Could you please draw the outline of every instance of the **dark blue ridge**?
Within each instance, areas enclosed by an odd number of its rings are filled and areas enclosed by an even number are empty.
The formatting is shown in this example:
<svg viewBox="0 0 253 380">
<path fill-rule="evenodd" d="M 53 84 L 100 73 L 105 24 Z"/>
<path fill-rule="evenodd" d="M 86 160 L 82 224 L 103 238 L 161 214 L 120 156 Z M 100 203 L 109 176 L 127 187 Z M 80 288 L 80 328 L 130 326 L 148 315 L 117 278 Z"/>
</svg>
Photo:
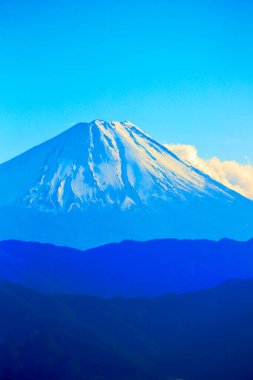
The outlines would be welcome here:
<svg viewBox="0 0 253 380">
<path fill-rule="evenodd" d="M 156 296 L 168 293 L 183 293 L 213 287 L 227 280 L 236 278 L 241 279 L 253 277 L 253 240 L 242 242 L 224 239 L 217 242 L 205 240 L 186 240 L 167 239 L 142 242 L 128 241 L 106 245 L 85 251 L 45 244 L 15 241 L 0 241 L 0 279 L 24 285 L 46 293 L 53 293 L 84 294 L 103 297 L 126 296 L 134 297 L 139 296 Z"/>
<path fill-rule="evenodd" d="M 166 380 L 171 379 L 204 380 L 251 380 L 253 376 L 252 354 L 253 350 L 253 280 L 232 280 L 213 289 L 180 295 L 169 294 L 156 298 L 120 298 L 106 299 L 76 295 L 45 295 L 18 285 L 0 282 L 0 302 L 3 307 L 0 314 L 0 378 L 4 380 L 117 380 Z"/>
</svg>

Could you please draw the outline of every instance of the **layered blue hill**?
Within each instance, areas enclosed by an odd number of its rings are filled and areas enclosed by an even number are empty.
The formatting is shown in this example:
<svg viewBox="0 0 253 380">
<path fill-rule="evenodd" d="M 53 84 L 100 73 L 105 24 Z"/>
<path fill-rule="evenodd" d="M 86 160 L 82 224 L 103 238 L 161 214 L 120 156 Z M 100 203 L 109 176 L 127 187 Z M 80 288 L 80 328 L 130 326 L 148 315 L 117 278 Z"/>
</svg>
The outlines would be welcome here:
<svg viewBox="0 0 253 380">
<path fill-rule="evenodd" d="M 143 242 L 126 241 L 116 244 L 111 244 L 92 249 L 84 252 L 73 249 L 44 244 L 13 241 L 6 241 L 0 242 L 0 279 L 22 284 L 47 293 L 79 293 L 104 297 L 121 296 L 155 296 L 170 292 L 180 293 L 212 287 L 228 279 L 253 277 L 253 240 L 246 242 L 240 242 L 224 239 L 218 242 L 203 240 L 196 241 L 186 240 L 171 240 L 167 239 Z"/>
<path fill-rule="evenodd" d="M 166 380 L 171 379 L 204 380 L 251 380 L 253 373 L 252 353 L 253 349 L 253 280 L 238 280 L 229 282 L 214 289 L 177 296 L 168 294 L 157 298 L 141 298 L 127 299 L 121 298 L 106 300 L 92 297 L 69 295 L 43 295 L 21 286 L 0 282 L 0 302 L 3 307 L 0 314 L 0 378 L 15 380 L 73 380 Z"/>
</svg>

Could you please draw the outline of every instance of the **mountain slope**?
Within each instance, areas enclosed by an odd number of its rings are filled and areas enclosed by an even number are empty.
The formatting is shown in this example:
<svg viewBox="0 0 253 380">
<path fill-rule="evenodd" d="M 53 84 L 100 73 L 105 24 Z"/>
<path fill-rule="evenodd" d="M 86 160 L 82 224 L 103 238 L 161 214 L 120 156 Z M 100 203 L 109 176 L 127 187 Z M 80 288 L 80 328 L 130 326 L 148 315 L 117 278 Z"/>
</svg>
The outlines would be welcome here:
<svg viewBox="0 0 253 380">
<path fill-rule="evenodd" d="M 50 210 L 62 209 L 68 211 L 74 208 L 86 208 L 89 204 L 98 203 L 104 206 L 109 205 L 118 205 L 122 209 L 148 203 L 152 198 L 164 200 L 181 199 L 186 199 L 191 196 L 202 196 L 207 195 L 234 199 L 235 195 L 230 191 L 207 176 L 184 163 L 165 147 L 152 139 L 138 128 L 129 122 L 113 122 L 109 123 L 96 120 L 89 124 L 79 124 L 53 139 L 2 165 L 0 172 L 0 177 L 3 184 L 0 200 L 1 204 L 12 203 Z"/>
<path fill-rule="evenodd" d="M 158 240 L 156 241 L 138 242 L 130 241 L 99 247 L 83 252 L 74 249 L 36 243 L 29 243 L 13 241 L 0 242 L 0 279 L 17 283 L 48 293 L 79 293 L 104 297 L 121 296 L 155 296 L 167 293 L 180 293 L 212 287 L 224 281 L 235 278 L 253 278 L 253 240 L 246 242 L 238 242 L 230 240 L 224 240 L 217 242 L 203 240 L 196 241 Z"/>
<path fill-rule="evenodd" d="M 81 123 L 52 139 L 1 165 L 0 166 L 0 239 L 14 238 L 24 240 L 33 240 L 85 248 L 113 241 L 128 239 L 145 240 L 151 238 L 176 237 L 198 237 L 213 238 L 228 237 L 247 239 L 253 234 L 253 202 L 246 199 L 181 160 L 166 148 L 129 122 L 106 122 L 98 120 L 87 124 Z"/>
<path fill-rule="evenodd" d="M 253 280 L 232 281 L 211 290 L 175 296 L 170 294 L 157 298 L 114 299 L 106 300 L 81 296 L 46 296 L 22 287 L 0 282 L 0 303 L 5 305 L 0 315 L 0 379 L 19 379 L 92 380 L 98 379 L 109 380 L 152 380 L 180 379 L 195 380 L 253 380 L 252 352 L 253 348 L 253 327 L 252 323 L 253 313 Z"/>
</svg>

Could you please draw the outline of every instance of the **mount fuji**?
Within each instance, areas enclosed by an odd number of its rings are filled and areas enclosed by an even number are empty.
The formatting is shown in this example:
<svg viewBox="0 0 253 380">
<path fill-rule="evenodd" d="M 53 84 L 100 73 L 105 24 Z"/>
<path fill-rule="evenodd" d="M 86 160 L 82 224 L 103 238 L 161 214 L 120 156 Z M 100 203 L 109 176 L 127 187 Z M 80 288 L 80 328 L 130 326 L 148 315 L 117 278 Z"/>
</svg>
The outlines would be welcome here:
<svg viewBox="0 0 253 380">
<path fill-rule="evenodd" d="M 130 122 L 106 122 L 99 119 L 89 123 L 80 123 L 52 139 L 0 165 L 0 239 L 13 239 L 39 241 L 75 247 L 83 249 L 103 244 L 127 239 L 144 240 L 158 238 L 201 238 L 218 239 L 224 237 L 239 239 L 247 239 L 253 236 L 253 202 L 224 186 L 182 160 L 164 146 L 153 139 L 139 128 Z"/>
</svg>

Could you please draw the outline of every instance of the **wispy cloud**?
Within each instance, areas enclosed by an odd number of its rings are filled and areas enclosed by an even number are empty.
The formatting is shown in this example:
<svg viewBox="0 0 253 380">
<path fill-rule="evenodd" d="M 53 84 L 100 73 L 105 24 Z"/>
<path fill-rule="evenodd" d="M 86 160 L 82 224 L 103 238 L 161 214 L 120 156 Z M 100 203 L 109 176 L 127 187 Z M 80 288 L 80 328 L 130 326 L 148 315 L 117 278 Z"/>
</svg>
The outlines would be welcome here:
<svg viewBox="0 0 253 380">
<path fill-rule="evenodd" d="M 189 145 L 184 145 L 180 144 L 176 145 L 166 144 L 166 147 L 172 151 L 182 159 L 188 162 L 193 166 L 206 173 L 216 180 L 228 187 L 249 198 L 253 200 L 253 166 L 249 164 L 244 165 L 239 163 L 235 161 L 223 161 L 216 157 L 212 157 L 211 159 L 205 160 L 199 157 L 196 147 Z"/>
</svg>

